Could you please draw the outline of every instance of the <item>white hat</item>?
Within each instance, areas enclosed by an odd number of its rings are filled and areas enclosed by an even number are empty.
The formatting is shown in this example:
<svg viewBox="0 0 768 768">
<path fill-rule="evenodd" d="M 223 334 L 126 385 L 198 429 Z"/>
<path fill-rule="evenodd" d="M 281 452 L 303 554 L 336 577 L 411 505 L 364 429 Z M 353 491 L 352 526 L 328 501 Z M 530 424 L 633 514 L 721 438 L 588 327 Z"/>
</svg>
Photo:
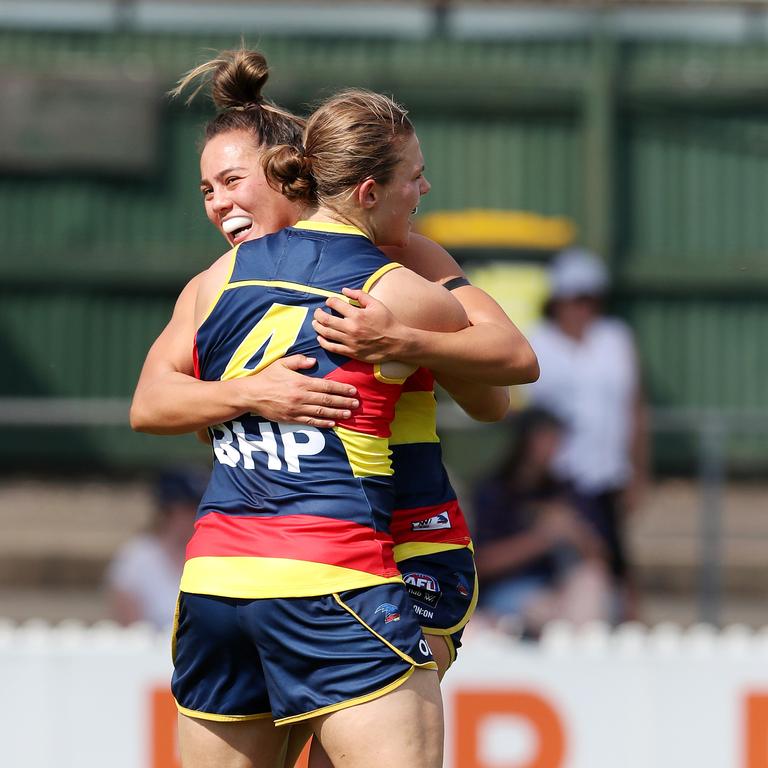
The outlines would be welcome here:
<svg viewBox="0 0 768 768">
<path fill-rule="evenodd" d="M 549 273 L 550 295 L 552 299 L 566 299 L 581 296 L 598 296 L 606 292 L 609 284 L 608 272 L 602 260 L 589 251 L 579 248 L 570 248 L 559 253 L 552 262 Z"/>
</svg>

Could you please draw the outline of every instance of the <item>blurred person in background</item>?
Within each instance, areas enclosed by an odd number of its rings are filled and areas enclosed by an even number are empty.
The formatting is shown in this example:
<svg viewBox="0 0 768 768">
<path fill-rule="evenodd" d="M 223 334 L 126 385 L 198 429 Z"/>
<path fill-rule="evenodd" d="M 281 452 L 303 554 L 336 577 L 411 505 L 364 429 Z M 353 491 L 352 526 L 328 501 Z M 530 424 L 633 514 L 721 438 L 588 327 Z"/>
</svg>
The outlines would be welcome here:
<svg viewBox="0 0 768 768">
<path fill-rule="evenodd" d="M 515 416 L 512 446 L 493 474 L 476 488 L 474 503 L 475 517 L 476 564 L 480 583 L 480 609 L 491 622 L 529 638 L 537 638 L 546 623 L 554 619 L 564 619 L 579 624 L 594 620 L 609 620 L 610 582 L 605 549 L 600 538 L 569 502 L 565 488 L 552 474 L 551 465 L 563 439 L 563 425 L 555 416 L 542 409 L 533 408 Z"/>
<path fill-rule="evenodd" d="M 614 622 L 637 618 L 638 607 L 625 538 L 625 515 L 638 504 L 648 478 L 648 440 L 646 408 L 633 333 L 623 321 L 603 315 L 603 300 L 609 286 L 608 272 L 603 262 L 595 254 L 573 247 L 558 254 L 550 267 L 550 296 L 544 321 L 531 334 L 531 343 L 541 364 L 541 379 L 528 387 L 532 404 L 548 409 L 562 421 L 565 427 L 564 438 L 554 459 L 553 471 L 556 478 L 568 484 L 572 502 L 600 535 L 608 550 L 615 587 Z"/>
<path fill-rule="evenodd" d="M 110 563 L 106 573 L 106 584 L 111 618 L 124 625 L 144 620 L 159 629 L 168 630 L 172 627 L 187 542 L 191 536 L 198 505 L 207 484 L 207 473 L 192 469 L 165 471 L 157 477 L 153 489 L 154 515 L 150 528 L 145 532 L 139 533 L 120 548 Z"/>
</svg>

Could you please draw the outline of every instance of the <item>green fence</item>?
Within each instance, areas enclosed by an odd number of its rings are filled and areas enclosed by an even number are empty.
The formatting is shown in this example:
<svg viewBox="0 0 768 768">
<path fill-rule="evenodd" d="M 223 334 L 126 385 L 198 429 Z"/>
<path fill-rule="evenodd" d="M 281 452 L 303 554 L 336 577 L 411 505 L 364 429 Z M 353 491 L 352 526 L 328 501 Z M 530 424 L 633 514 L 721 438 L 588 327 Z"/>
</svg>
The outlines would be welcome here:
<svg viewBox="0 0 768 768">
<path fill-rule="evenodd" d="M 633 41 L 597 33 L 556 40 L 398 40 L 259 37 L 273 68 L 268 94 L 296 110 L 343 85 L 361 85 L 393 93 L 410 108 L 421 137 L 433 190 L 422 205 L 425 211 L 486 206 L 570 217 L 577 225 L 582 240 L 609 259 L 618 289 L 619 307 L 636 328 L 651 398 L 665 407 L 768 408 L 768 390 L 763 385 L 768 362 L 760 337 L 768 319 L 768 259 L 763 258 L 768 238 L 768 45 Z M 209 106 L 168 103 L 162 95 L 180 73 L 219 49 L 239 44 L 236 35 L 180 35 L 119 32 L 37 32 L 0 29 L 0 83 L 33 80 L 41 101 L 54 85 L 115 113 L 99 130 L 118 130 L 120 110 L 145 109 L 146 148 L 126 167 L 119 146 L 103 147 L 106 167 L 53 165 L 48 170 L 0 158 L 0 398 L 129 398 L 145 351 L 169 315 L 174 296 L 188 278 L 224 250 L 225 243 L 204 220 L 198 188 L 197 143 Z M 123 429 L 67 426 L 50 438 L 70 445 L 65 461 L 129 465 L 152 461 L 156 451 L 187 451 L 183 441 L 152 441 Z M 8 427 L 0 451 L 7 466 L 43 452 L 42 426 L 19 439 Z M 758 447 L 735 447 L 734 456 L 759 459 Z M 27 105 L 27 120 L 43 103 Z M 40 142 L 54 140 L 41 129 Z"/>
</svg>

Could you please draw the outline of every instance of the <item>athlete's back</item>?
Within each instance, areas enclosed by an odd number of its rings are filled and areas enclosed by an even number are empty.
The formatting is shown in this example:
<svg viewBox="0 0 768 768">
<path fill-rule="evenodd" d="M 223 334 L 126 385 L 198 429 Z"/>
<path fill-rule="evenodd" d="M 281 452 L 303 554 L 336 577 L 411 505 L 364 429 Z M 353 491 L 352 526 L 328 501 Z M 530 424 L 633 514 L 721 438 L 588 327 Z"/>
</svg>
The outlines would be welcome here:
<svg viewBox="0 0 768 768">
<path fill-rule="evenodd" d="M 210 429 L 215 459 L 211 482 L 201 503 L 182 581 L 183 591 L 243 597 L 302 596 L 372 585 L 397 578 L 389 532 L 392 504 L 391 469 L 387 439 L 402 381 L 383 377 L 375 366 L 325 352 L 320 346 L 311 324 L 312 312 L 345 287 L 369 289 L 381 275 L 399 265 L 390 262 L 357 229 L 343 225 L 304 223 L 241 245 L 234 255 L 231 275 L 196 334 L 196 374 L 203 380 L 229 379 L 252 374 L 284 355 L 299 353 L 317 358 L 317 368 L 308 374 L 350 382 L 357 388 L 361 405 L 351 418 L 332 429 L 269 422 L 252 413 Z"/>
</svg>

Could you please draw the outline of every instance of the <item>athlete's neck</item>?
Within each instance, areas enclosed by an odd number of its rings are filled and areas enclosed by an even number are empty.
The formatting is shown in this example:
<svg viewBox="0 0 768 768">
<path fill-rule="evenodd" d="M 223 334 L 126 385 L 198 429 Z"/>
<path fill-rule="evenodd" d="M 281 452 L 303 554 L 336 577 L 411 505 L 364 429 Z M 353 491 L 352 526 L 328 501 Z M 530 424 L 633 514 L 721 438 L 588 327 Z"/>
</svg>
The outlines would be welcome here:
<svg viewBox="0 0 768 768">
<path fill-rule="evenodd" d="M 373 241 L 373 232 L 368 222 L 361 217 L 340 212 L 323 206 L 320 206 L 314 209 L 308 209 L 303 212 L 303 219 L 308 221 L 330 223 L 337 223 L 355 227 L 361 231 L 369 240 Z"/>
</svg>

